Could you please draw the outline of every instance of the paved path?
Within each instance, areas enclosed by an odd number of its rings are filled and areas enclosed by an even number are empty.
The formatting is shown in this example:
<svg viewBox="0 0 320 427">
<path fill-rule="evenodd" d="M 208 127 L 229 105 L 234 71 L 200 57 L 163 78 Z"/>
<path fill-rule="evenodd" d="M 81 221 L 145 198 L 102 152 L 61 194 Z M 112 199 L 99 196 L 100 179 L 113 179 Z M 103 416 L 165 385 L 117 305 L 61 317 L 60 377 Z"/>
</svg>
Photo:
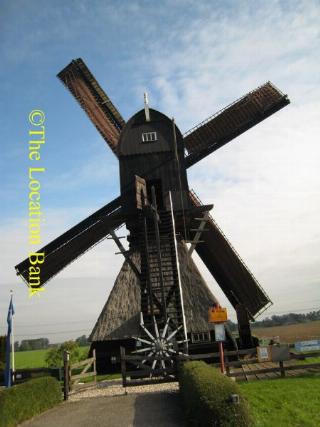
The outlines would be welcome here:
<svg viewBox="0 0 320 427">
<path fill-rule="evenodd" d="M 107 397 L 95 397 L 83 399 L 79 401 L 63 403 L 39 416 L 22 424 L 23 427 L 132 427 L 174 427 L 179 426 L 184 427 L 183 414 L 180 405 L 180 397 L 178 393 L 168 392 L 156 392 L 158 393 L 138 394 L 131 394 L 119 396 Z"/>
</svg>

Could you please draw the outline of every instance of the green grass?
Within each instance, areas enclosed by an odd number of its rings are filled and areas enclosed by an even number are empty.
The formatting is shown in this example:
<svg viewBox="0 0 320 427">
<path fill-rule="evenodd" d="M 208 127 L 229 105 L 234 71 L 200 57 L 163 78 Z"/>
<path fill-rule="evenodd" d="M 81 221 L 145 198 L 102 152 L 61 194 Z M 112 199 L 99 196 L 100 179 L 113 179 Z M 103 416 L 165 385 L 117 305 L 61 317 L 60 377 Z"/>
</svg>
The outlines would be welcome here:
<svg viewBox="0 0 320 427">
<path fill-rule="evenodd" d="M 15 365 L 16 369 L 37 368 L 46 367 L 45 358 L 47 351 L 48 350 L 35 350 L 31 351 L 15 352 Z"/>
<path fill-rule="evenodd" d="M 48 350 L 35 350 L 31 351 L 15 352 L 15 365 L 16 369 L 25 369 L 38 368 L 47 367 L 45 361 L 46 354 Z M 89 350 L 89 346 L 80 348 L 81 353 L 86 355 Z"/>
<path fill-rule="evenodd" d="M 119 379 L 121 378 L 121 374 L 119 373 L 113 373 L 111 374 L 105 374 L 97 375 L 97 382 L 103 381 L 106 380 L 110 380 Z M 93 381 L 94 377 L 93 376 L 91 377 L 87 377 L 82 379 L 81 382 L 85 383 Z"/>
<path fill-rule="evenodd" d="M 320 376 L 306 377 L 267 380 L 245 383 L 241 383 L 240 386 L 244 395 L 249 400 L 250 410 L 255 420 L 256 427 L 316 427 L 320 426 Z"/>
<path fill-rule="evenodd" d="M 320 357 L 309 357 L 311 358 L 307 358 L 304 360 L 295 360 L 294 363 L 297 364 L 307 364 L 320 363 Z"/>
</svg>

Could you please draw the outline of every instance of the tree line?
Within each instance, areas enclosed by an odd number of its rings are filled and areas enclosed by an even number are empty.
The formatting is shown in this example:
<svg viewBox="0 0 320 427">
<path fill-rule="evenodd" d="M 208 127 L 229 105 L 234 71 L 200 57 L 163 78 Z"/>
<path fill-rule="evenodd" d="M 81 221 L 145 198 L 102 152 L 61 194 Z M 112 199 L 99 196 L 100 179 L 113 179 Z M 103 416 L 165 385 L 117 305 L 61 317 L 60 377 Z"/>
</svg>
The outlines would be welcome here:
<svg viewBox="0 0 320 427">
<path fill-rule="evenodd" d="M 304 314 L 294 313 L 289 313 L 281 315 L 275 315 L 271 316 L 259 321 L 252 322 L 251 324 L 254 328 L 271 327 L 276 326 L 296 324 L 300 323 L 304 323 L 312 321 L 320 320 L 320 310 L 312 311 L 308 313 Z M 234 332 L 237 331 L 237 324 L 229 320 L 228 323 L 230 330 Z"/>
<path fill-rule="evenodd" d="M 320 320 L 320 310 L 312 311 L 308 313 L 304 314 L 295 313 L 291 313 L 280 315 L 275 315 L 266 318 L 260 321 L 254 322 L 254 327 L 266 327 L 286 325 L 302 323 L 313 321 Z"/>
<path fill-rule="evenodd" d="M 35 339 L 27 339 L 20 341 L 22 342 L 16 341 L 15 340 L 14 347 L 15 351 L 27 351 L 34 350 L 47 349 L 50 347 L 58 345 L 56 344 L 50 344 L 49 339 L 47 338 L 37 338 Z M 87 346 L 90 344 L 86 335 L 83 335 L 79 337 L 74 341 L 81 347 L 82 346 Z"/>
</svg>

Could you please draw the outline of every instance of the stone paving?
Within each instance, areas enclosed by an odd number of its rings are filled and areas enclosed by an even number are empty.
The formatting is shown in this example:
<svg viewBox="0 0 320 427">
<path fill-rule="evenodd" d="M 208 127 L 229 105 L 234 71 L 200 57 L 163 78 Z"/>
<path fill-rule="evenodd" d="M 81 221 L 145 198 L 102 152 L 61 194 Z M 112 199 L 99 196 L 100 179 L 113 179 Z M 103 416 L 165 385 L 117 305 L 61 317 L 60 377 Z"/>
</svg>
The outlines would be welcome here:
<svg viewBox="0 0 320 427">
<path fill-rule="evenodd" d="M 32 419 L 20 425 L 24 427 L 144 427 L 184 427 L 185 423 L 178 390 L 178 383 L 166 383 L 134 386 L 123 389 L 121 381 L 103 381 L 95 388 L 87 389 L 70 396 L 69 401 L 61 404 Z"/>
</svg>

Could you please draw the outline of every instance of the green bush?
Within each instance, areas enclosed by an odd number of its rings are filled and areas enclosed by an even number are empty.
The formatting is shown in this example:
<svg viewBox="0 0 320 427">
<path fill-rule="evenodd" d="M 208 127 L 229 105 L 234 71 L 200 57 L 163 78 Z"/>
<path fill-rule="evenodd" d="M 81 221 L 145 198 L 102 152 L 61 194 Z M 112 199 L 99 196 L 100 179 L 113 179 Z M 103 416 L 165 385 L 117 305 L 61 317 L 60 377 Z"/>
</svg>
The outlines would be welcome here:
<svg viewBox="0 0 320 427">
<path fill-rule="evenodd" d="M 48 350 L 45 359 L 47 366 L 52 368 L 57 367 L 63 367 L 63 355 L 64 351 L 70 351 L 70 364 L 73 364 L 81 360 L 86 358 L 86 355 L 81 353 L 79 345 L 77 342 L 70 340 L 72 341 L 67 341 L 63 343 Z"/>
<path fill-rule="evenodd" d="M 29 419 L 54 406 L 62 400 L 62 394 L 59 382 L 54 377 L 43 377 L 31 380 L 26 382 L 1 391 L 0 394 L 0 427 L 13 427 L 25 420 Z"/>
<path fill-rule="evenodd" d="M 179 377 L 180 390 L 186 415 L 189 425 L 196 427 L 207 427 L 211 426 L 220 427 L 245 427 L 253 425 L 246 400 L 242 396 L 241 391 L 237 384 L 214 368 L 201 361 L 190 361 L 181 366 Z M 239 403 L 233 403 L 230 396 L 235 394 L 239 396 Z"/>
</svg>

